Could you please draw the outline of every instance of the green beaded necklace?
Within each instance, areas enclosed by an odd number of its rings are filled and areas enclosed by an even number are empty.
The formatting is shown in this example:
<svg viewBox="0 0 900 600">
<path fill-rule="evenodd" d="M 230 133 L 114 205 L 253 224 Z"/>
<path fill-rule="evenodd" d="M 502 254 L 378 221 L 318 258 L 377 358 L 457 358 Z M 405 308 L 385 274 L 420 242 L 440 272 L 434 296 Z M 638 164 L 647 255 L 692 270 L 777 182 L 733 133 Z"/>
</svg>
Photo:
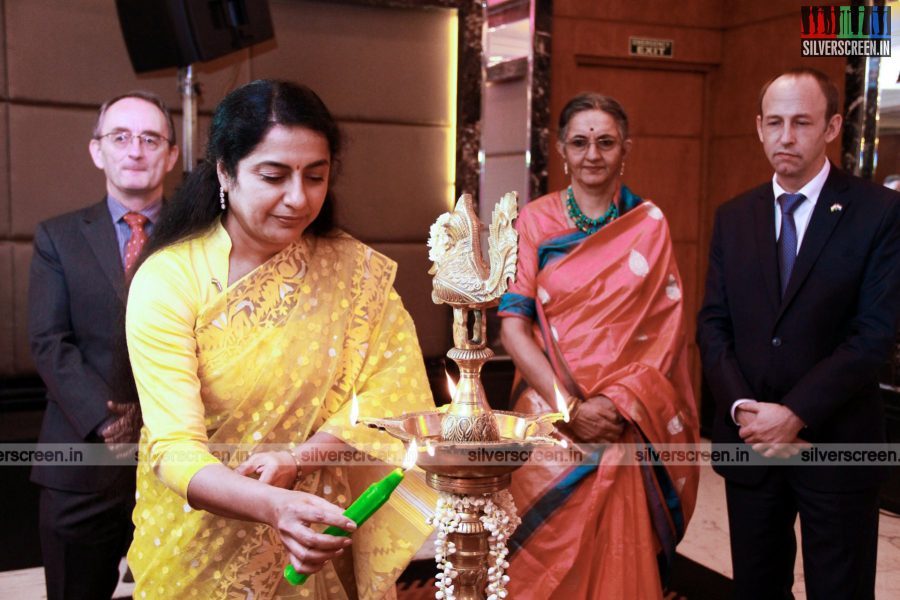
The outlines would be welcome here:
<svg viewBox="0 0 900 600">
<path fill-rule="evenodd" d="M 568 213 L 578 229 L 588 234 L 592 234 L 596 232 L 611 221 L 619 216 L 619 212 L 615 202 L 611 202 L 605 213 L 596 219 L 588 218 L 576 203 L 572 186 L 569 186 L 567 192 L 567 202 Z"/>
</svg>

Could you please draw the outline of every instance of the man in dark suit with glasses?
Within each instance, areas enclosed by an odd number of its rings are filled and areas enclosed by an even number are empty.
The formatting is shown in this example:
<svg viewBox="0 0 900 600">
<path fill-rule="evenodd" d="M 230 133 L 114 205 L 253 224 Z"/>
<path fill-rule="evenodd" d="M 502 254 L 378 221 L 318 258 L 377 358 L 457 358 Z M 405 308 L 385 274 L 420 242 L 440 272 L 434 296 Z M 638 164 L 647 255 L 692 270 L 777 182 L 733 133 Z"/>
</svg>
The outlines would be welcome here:
<svg viewBox="0 0 900 600">
<path fill-rule="evenodd" d="M 93 162 L 106 176 L 106 195 L 99 203 L 40 223 L 36 228 L 29 286 L 29 338 L 36 367 L 47 389 L 48 402 L 39 439 L 40 444 L 85 445 L 82 464 L 34 466 L 31 479 L 40 486 L 40 537 L 49 600 L 110 598 L 118 582 L 118 565 L 131 540 L 135 487 L 134 447 L 141 425 L 139 405 L 127 355 L 124 328 L 126 282 L 159 213 L 163 194 L 163 180 L 178 159 L 173 120 L 162 100 L 147 92 L 133 92 L 111 99 L 101 107 L 89 148 Z"/>
</svg>

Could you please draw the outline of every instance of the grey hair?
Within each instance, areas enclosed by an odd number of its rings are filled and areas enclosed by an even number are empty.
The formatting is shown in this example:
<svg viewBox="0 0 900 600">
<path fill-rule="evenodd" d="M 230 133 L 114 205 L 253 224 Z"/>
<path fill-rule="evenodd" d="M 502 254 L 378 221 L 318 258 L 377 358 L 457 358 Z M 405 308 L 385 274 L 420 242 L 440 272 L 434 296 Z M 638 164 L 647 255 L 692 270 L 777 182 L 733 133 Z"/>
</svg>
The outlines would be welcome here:
<svg viewBox="0 0 900 600">
<path fill-rule="evenodd" d="M 120 95 L 108 100 L 99 108 L 97 120 L 94 127 L 93 136 L 96 139 L 103 135 L 100 129 L 106 112 L 110 107 L 121 100 L 128 98 L 136 98 L 147 102 L 157 107 L 164 115 L 169 129 L 169 133 L 167 139 L 171 145 L 175 145 L 176 141 L 176 134 L 173 117 L 164 101 L 156 94 L 151 92 L 140 90 L 135 90 Z"/>
<path fill-rule="evenodd" d="M 559 117 L 558 134 L 559 141 L 565 142 L 569 124 L 572 118 L 578 113 L 589 110 L 599 110 L 609 115 L 615 122 L 619 133 L 623 140 L 628 139 L 629 133 L 629 126 L 627 114 L 619 102 L 612 97 L 593 92 L 583 92 L 570 99 L 563 109 Z"/>
</svg>

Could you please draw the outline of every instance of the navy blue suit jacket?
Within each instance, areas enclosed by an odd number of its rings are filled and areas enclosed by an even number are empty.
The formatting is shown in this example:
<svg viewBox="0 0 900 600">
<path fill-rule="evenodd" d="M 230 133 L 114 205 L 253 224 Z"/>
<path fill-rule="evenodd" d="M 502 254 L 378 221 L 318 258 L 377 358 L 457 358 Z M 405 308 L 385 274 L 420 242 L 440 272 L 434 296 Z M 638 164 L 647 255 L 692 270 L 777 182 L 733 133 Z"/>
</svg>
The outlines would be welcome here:
<svg viewBox="0 0 900 600">
<path fill-rule="evenodd" d="M 743 398 L 785 404 L 808 425 L 799 436 L 813 443 L 879 443 L 885 440 L 885 425 L 877 375 L 894 345 L 900 312 L 900 193 L 847 174 L 832 166 L 805 233 L 785 295 L 781 299 L 776 250 L 774 200 L 771 181 L 722 205 L 717 211 L 711 245 L 705 297 L 698 318 L 698 340 L 705 374 L 716 403 L 713 442 L 742 443 L 729 412 L 734 401 Z M 817 490 L 861 489 L 875 484 L 886 475 L 886 469 L 854 466 L 789 466 L 791 475 Z M 730 480 L 750 485 L 761 480 L 768 467 L 744 467 L 732 464 L 716 466 L 716 470 Z"/>
</svg>

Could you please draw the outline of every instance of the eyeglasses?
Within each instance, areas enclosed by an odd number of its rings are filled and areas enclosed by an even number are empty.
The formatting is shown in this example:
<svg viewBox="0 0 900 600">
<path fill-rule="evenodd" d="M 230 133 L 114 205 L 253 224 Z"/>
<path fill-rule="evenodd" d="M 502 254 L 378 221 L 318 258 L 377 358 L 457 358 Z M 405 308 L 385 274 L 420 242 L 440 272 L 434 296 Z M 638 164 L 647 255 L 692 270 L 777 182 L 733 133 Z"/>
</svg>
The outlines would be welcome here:
<svg viewBox="0 0 900 600">
<path fill-rule="evenodd" d="M 612 150 L 619 145 L 619 140 L 613 137 L 606 136 L 597 138 L 593 141 L 585 137 L 577 137 L 564 143 L 574 154 L 584 154 L 592 144 L 596 145 L 598 151 L 603 152 Z"/>
<path fill-rule="evenodd" d="M 95 137 L 97 139 L 109 138 L 115 148 L 119 150 L 124 150 L 130 147 L 133 139 L 139 139 L 139 145 L 143 145 L 148 151 L 156 151 L 162 146 L 163 142 L 170 143 L 170 140 L 160 135 L 152 133 L 146 133 L 134 134 L 129 131 L 115 131 Z"/>
</svg>

